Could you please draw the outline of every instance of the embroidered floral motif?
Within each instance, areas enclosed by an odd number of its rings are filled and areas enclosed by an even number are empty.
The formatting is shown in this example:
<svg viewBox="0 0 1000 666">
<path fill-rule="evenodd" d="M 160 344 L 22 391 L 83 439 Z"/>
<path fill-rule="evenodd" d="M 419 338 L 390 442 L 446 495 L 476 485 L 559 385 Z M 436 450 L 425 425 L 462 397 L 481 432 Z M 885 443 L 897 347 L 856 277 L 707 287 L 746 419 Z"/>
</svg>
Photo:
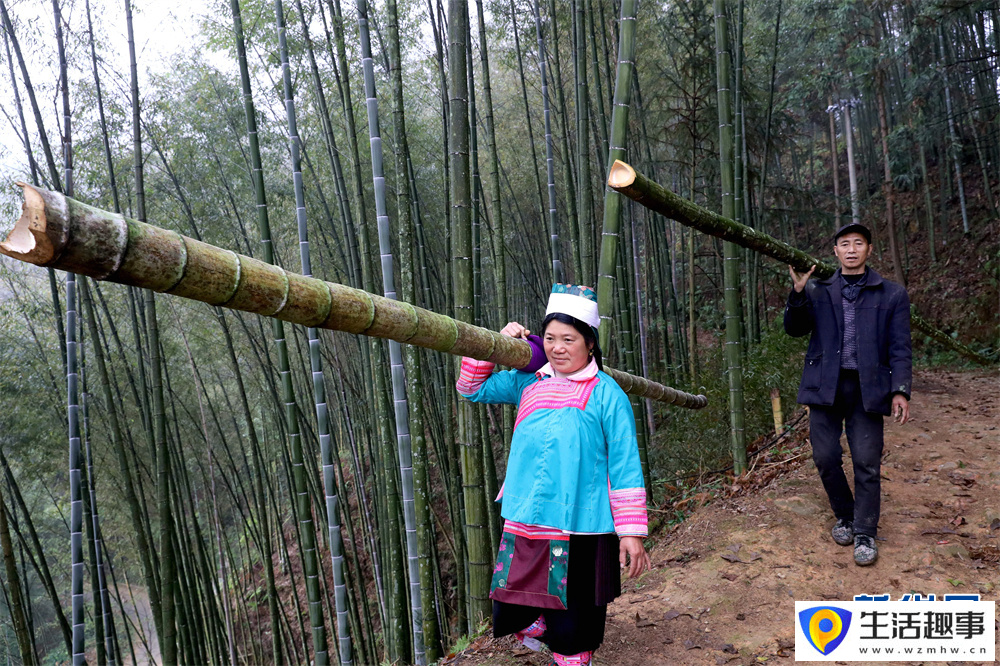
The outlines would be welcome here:
<svg viewBox="0 0 1000 666">
<path fill-rule="evenodd" d="M 550 553 L 548 587 L 548 593 L 559 598 L 565 608 L 567 600 L 567 587 L 569 551 L 568 542 L 561 543 L 555 542 L 550 542 Z"/>
<path fill-rule="evenodd" d="M 509 571 L 514 553 L 514 545 L 515 535 L 504 532 L 498 550 L 498 555 L 491 586 L 491 592 L 496 589 L 506 587 Z"/>
</svg>

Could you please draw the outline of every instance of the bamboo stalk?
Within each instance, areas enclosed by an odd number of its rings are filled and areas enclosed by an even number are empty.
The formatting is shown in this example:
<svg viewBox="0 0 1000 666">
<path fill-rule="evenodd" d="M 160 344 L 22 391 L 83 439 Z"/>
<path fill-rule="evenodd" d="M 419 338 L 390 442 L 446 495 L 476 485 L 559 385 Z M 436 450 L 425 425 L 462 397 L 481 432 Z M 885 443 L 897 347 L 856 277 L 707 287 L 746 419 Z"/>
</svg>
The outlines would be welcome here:
<svg viewBox="0 0 1000 666">
<path fill-rule="evenodd" d="M 815 264 L 814 277 L 825 278 L 834 274 L 836 267 L 788 244 L 753 228 L 735 222 L 683 198 L 651 180 L 624 162 L 618 160 L 613 164 L 608 177 L 608 186 L 652 210 L 702 232 L 722 239 L 771 257 L 800 271 L 806 271 Z M 996 360 L 974 350 L 951 337 L 922 318 L 911 309 L 911 326 L 943 345 L 970 359 L 986 365 L 996 364 Z"/>
<path fill-rule="evenodd" d="M 737 476 L 743 474 L 747 469 L 744 421 L 742 323 L 742 310 L 740 280 L 740 254 L 736 246 L 729 241 L 723 244 L 723 267 L 725 334 L 725 356 L 729 389 L 731 447 L 734 463 L 734 472 Z M 739 220 L 736 203 L 734 174 L 735 170 L 734 131 L 731 106 L 729 36 L 726 0 L 714 0 L 720 165 L 721 202 L 723 215 L 731 219 Z"/>
<path fill-rule="evenodd" d="M 538 49 L 538 56 L 543 102 L 544 136 L 545 136 L 548 207 L 548 228 L 550 236 L 550 248 L 552 268 L 552 282 L 564 282 L 564 276 L 559 245 L 558 226 L 558 216 L 556 200 L 554 168 L 554 151 L 551 124 L 551 113 L 549 87 L 547 69 L 547 59 L 545 42 L 542 31 L 539 4 L 539 0 L 534 0 L 533 7 Z"/>
<path fill-rule="evenodd" d="M 32 665 L 36 663 L 28 626 L 28 621 L 22 598 L 22 589 L 15 561 L 13 547 L 6 516 L 7 511 L 0 491 L 0 549 L 3 557 L 7 582 L 10 592 L 10 596 L 7 603 L 12 621 L 21 657 L 22 663 Z"/>
<path fill-rule="evenodd" d="M 300 151 L 301 145 L 296 122 L 295 105 L 289 63 L 284 13 L 281 0 L 275 0 L 274 7 L 282 68 L 283 89 L 288 131 L 302 272 L 307 276 L 312 275 L 304 193 L 302 182 Z M 313 392 L 318 434 L 322 451 L 323 471 L 323 491 L 326 504 L 331 555 L 339 555 L 340 526 L 337 522 L 337 494 L 333 477 L 328 414 L 318 332 L 310 326 L 307 331 Z M 316 553 L 316 538 L 312 524 L 311 507 L 306 507 L 309 522 L 302 529 L 303 544 L 306 550 L 304 563 L 312 628 L 315 663 L 325 665 L 330 663 L 325 624 L 320 601 L 319 577 L 323 574 Z M 337 621 L 334 628 L 338 634 L 340 648 L 338 655 L 341 664 L 351 664 L 350 643 L 342 613 L 345 597 L 340 593 L 337 597 Z M 303 468 L 302 462 L 301 439 L 296 439 L 297 448 L 293 452 L 296 477 Z M 342 561 L 335 558 L 332 562 L 338 579 L 336 583 L 342 583 Z M 308 33 L 303 23 L 304 33 L 308 41 Z M 301 15 L 301 1 L 297 5 Z"/>
<path fill-rule="evenodd" d="M 393 575 L 391 629 L 394 633 L 389 658 L 409 662 L 412 647 L 413 661 L 419 665 L 425 665 L 422 600 L 419 581 L 409 404 L 401 348 L 397 341 L 389 341 L 390 378 L 399 470 L 399 477 L 390 464 L 386 466 L 386 477 L 389 482 L 389 540 Z M 373 181 L 383 294 L 388 299 L 396 300 L 390 226 L 387 205 L 381 134 L 368 20 L 369 5 L 367 0 L 359 0 L 358 17 L 365 99 L 368 118 Z M 401 87 L 398 51 L 398 26 L 395 1 L 390 1 L 387 5 L 390 58 L 390 74 L 393 84 Z M 396 525 L 396 499 L 400 494 L 406 542 L 402 545 Z M 401 106 L 398 114 L 394 114 L 396 140 L 405 139 L 405 124 Z M 410 618 L 412 634 L 407 639 L 405 606 L 407 578 L 410 589 Z M 404 547 L 408 568 L 405 575 L 401 566 Z M 409 210 L 408 202 L 401 206 L 404 216 Z M 398 188 L 397 193 L 405 193 L 407 188 Z M 402 217 L 399 224 L 409 224 Z M 390 492 L 398 487 L 400 492 Z"/>
<path fill-rule="evenodd" d="M 20 183 L 25 198 L 22 215 L 0 244 L 0 253 L 20 261 L 86 275 L 96 279 L 149 289 L 228 308 L 256 313 L 297 324 L 390 339 L 459 356 L 468 356 L 520 369 L 529 363 L 531 352 L 528 343 L 421 308 L 342 285 L 296 274 L 264 262 L 186 237 L 172 231 L 101 210 L 55 192 Z M 611 368 L 606 370 L 628 394 L 689 408 L 702 408 L 708 403 L 704 396 L 695 396 Z M 708 216 L 714 215 L 678 198 L 682 202 Z M 808 261 L 818 263 L 800 252 Z"/>
<path fill-rule="evenodd" d="M 625 157 L 632 81 L 635 64 L 635 27 L 638 4 L 635 0 L 622 0 L 619 24 L 620 32 L 609 142 L 608 169 L 618 160 Z M 613 317 L 613 298 L 622 202 L 617 192 L 606 188 L 604 199 L 604 213 L 598 262 L 597 296 L 601 321 L 599 332 L 599 345 L 604 350 L 610 350 L 611 335 L 614 324 Z"/>
</svg>

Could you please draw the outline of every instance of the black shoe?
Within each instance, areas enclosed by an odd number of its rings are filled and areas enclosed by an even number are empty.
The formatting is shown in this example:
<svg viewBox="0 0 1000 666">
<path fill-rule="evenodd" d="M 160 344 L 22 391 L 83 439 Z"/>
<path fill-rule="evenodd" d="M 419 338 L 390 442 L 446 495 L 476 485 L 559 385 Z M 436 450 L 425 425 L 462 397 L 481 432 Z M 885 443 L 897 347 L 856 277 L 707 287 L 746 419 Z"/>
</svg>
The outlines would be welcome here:
<svg viewBox="0 0 1000 666">
<path fill-rule="evenodd" d="M 854 539 L 853 522 L 845 519 L 839 519 L 831 531 L 834 540 L 838 545 L 847 546 L 854 544 Z"/>
<path fill-rule="evenodd" d="M 854 560 L 858 566 L 868 566 L 874 564 L 878 558 L 878 550 L 873 536 L 862 534 L 857 534 L 854 539 Z"/>
</svg>

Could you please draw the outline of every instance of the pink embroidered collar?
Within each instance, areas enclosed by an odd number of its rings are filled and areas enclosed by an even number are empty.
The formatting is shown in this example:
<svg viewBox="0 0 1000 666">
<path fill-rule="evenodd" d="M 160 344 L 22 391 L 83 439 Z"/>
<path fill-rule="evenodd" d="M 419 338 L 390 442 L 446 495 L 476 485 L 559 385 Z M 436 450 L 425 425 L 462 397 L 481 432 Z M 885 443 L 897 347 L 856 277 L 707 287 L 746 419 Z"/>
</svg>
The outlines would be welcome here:
<svg viewBox="0 0 1000 666">
<path fill-rule="evenodd" d="M 596 376 L 599 370 L 595 359 L 591 358 L 589 364 L 583 368 L 564 378 L 570 381 L 575 381 L 579 382 L 588 380 Z M 554 377 L 555 375 L 550 363 L 547 363 L 535 373 L 537 377 L 541 379 L 545 376 Z"/>
</svg>

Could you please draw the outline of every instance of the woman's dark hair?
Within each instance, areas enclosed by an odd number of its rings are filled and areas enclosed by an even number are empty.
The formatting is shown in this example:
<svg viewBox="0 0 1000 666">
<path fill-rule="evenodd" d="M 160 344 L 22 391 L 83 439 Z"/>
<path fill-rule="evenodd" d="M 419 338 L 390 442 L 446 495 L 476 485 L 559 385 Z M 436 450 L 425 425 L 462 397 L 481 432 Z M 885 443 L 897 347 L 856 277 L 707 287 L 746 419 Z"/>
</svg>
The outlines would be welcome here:
<svg viewBox="0 0 1000 666">
<path fill-rule="evenodd" d="M 593 328 L 584 322 L 576 318 L 566 314 L 560 313 L 551 313 L 544 318 L 541 329 L 543 339 L 548 326 L 553 320 L 571 326 L 579 332 L 583 337 L 587 345 L 591 347 L 593 354 L 593 358 L 596 360 L 599 370 L 603 371 L 603 367 L 602 354 L 597 336 Z"/>
</svg>

